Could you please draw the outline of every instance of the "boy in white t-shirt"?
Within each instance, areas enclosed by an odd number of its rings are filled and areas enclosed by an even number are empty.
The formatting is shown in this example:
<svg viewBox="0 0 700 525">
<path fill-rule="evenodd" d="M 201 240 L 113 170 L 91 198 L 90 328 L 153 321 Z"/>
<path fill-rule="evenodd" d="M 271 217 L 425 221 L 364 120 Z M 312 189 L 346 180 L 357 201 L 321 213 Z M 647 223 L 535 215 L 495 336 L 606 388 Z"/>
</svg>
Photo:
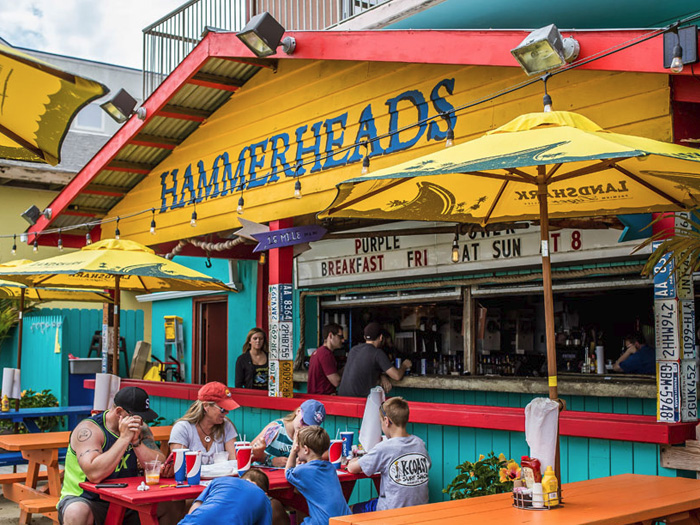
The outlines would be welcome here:
<svg viewBox="0 0 700 525">
<path fill-rule="evenodd" d="M 402 397 L 392 397 L 380 405 L 379 412 L 383 433 L 389 438 L 374 446 L 365 456 L 351 460 L 346 468 L 353 473 L 363 472 L 368 477 L 378 472 L 381 474 L 379 497 L 366 502 L 354 504 L 352 508 L 353 513 L 370 512 L 425 504 L 429 503 L 428 472 L 431 466 L 431 461 L 423 441 L 416 436 L 408 434 L 406 428 L 409 417 L 409 405 Z"/>
</svg>

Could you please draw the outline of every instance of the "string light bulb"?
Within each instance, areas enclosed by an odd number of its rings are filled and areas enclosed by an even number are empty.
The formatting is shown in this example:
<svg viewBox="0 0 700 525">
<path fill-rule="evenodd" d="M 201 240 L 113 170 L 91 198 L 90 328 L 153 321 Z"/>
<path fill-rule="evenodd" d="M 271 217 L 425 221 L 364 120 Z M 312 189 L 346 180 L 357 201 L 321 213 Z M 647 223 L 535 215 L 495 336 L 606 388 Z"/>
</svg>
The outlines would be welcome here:
<svg viewBox="0 0 700 525">
<path fill-rule="evenodd" d="M 368 174 L 370 170 L 369 147 L 368 149 L 369 144 L 368 141 L 364 141 L 363 144 L 365 148 L 365 153 L 364 157 L 362 161 L 362 167 L 361 174 Z"/>
<path fill-rule="evenodd" d="M 683 51 L 680 42 L 677 31 L 676 32 L 677 42 L 673 49 L 673 58 L 670 65 L 670 69 L 672 72 L 677 74 L 682 72 L 684 67 L 682 59 L 683 55 Z"/>
<path fill-rule="evenodd" d="M 302 166 L 301 161 L 298 161 L 295 168 L 295 175 L 294 196 L 297 200 L 302 198 L 301 187 L 301 183 L 299 179 L 299 172 Z"/>
<path fill-rule="evenodd" d="M 120 217 L 117 217 L 116 223 L 115 234 L 115 239 L 120 239 L 120 232 L 119 227 Z"/>
<path fill-rule="evenodd" d="M 92 243 L 91 235 L 88 231 L 88 233 L 86 233 L 86 246 L 93 244 Z"/>
<path fill-rule="evenodd" d="M 33 243 L 33 252 L 38 252 L 38 239 L 36 236 Z"/>
<path fill-rule="evenodd" d="M 197 224 L 197 217 L 196 208 L 195 208 L 192 213 L 191 216 L 190 225 L 192 228 L 196 228 Z"/>
<path fill-rule="evenodd" d="M 58 237 L 57 246 L 59 251 L 63 251 L 63 247 L 62 234 L 60 229 L 58 233 Z"/>
<path fill-rule="evenodd" d="M 450 126 L 447 131 L 445 146 L 447 148 L 452 147 L 454 144 L 454 132 L 451 126 Z"/>
<path fill-rule="evenodd" d="M 455 263 L 459 262 L 460 256 L 460 252 L 458 240 L 459 238 L 459 231 L 457 231 L 456 230 L 454 239 L 452 245 L 451 259 L 453 263 Z"/>
<path fill-rule="evenodd" d="M 152 214 L 152 219 L 150 225 L 150 229 L 149 231 L 151 235 L 155 235 L 156 233 L 156 227 L 155 214 L 155 210 L 154 208 L 151 210 Z"/>
<path fill-rule="evenodd" d="M 17 249 L 16 234 L 14 234 L 13 237 L 13 243 L 11 251 L 12 255 L 16 255 Z"/>
<path fill-rule="evenodd" d="M 240 215 L 242 215 L 244 211 L 244 199 L 242 195 L 241 195 L 238 200 L 237 213 Z"/>
</svg>

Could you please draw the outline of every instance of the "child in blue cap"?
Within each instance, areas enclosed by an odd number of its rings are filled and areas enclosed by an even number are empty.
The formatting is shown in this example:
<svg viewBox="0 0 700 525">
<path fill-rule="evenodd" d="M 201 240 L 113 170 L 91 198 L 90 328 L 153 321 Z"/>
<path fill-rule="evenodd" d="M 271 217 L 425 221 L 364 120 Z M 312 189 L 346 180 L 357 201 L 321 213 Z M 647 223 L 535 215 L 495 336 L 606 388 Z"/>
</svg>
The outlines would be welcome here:
<svg viewBox="0 0 700 525">
<path fill-rule="evenodd" d="M 309 426 L 319 426 L 324 422 L 326 414 L 324 405 L 318 400 L 310 399 L 303 402 L 300 407 L 283 418 L 269 423 L 252 442 L 254 460 L 258 463 L 269 466 L 284 467 L 293 445 L 294 437 L 299 429 Z"/>
</svg>

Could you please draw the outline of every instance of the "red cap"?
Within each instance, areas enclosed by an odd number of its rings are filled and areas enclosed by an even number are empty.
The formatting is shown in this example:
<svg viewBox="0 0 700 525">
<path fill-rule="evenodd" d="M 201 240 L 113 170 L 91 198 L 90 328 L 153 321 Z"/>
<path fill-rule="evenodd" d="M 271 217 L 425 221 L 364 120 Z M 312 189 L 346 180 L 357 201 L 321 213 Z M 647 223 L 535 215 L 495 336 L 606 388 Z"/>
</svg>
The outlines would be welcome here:
<svg viewBox="0 0 700 525">
<path fill-rule="evenodd" d="M 209 382 L 200 388 L 198 392 L 198 400 L 206 402 L 213 402 L 223 409 L 231 411 L 241 406 L 233 400 L 229 388 L 225 385 L 219 382 Z"/>
</svg>

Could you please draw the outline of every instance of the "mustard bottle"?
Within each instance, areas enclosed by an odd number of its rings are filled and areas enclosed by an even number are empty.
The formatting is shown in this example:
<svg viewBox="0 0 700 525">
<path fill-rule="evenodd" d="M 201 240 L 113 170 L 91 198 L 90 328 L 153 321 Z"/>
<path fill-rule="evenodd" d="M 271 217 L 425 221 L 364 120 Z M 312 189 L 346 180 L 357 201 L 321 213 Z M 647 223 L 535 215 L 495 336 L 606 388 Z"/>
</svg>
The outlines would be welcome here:
<svg viewBox="0 0 700 525">
<path fill-rule="evenodd" d="M 542 478 L 542 485 L 544 504 L 545 507 L 551 507 L 559 505 L 558 490 L 558 481 L 551 466 L 548 465 Z"/>
<path fill-rule="evenodd" d="M 0 411 L 4 412 L 8 412 L 10 409 L 10 401 L 8 396 L 7 395 L 3 395 L 0 404 Z"/>
</svg>

